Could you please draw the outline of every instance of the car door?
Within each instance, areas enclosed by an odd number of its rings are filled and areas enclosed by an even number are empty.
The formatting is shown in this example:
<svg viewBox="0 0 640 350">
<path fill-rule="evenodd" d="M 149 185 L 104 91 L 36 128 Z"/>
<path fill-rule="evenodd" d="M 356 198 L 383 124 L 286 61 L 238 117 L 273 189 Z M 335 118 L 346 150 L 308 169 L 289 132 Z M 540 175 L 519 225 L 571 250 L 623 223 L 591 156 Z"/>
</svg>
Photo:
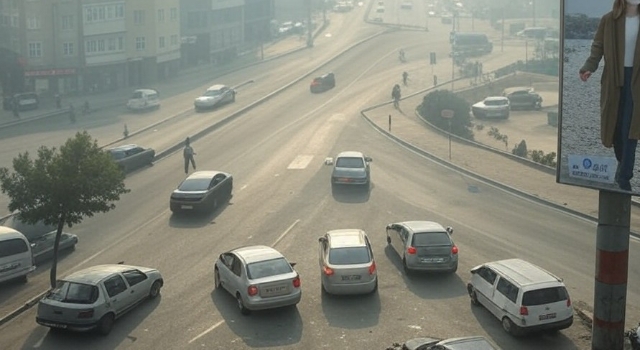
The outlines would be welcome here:
<svg viewBox="0 0 640 350">
<path fill-rule="evenodd" d="M 117 317 L 118 316 L 126 312 L 133 302 L 133 296 L 129 292 L 128 287 L 124 279 L 119 273 L 108 278 L 103 282 L 105 290 L 107 294 L 108 303 L 111 304 L 111 308 L 115 311 Z"/>
<path fill-rule="evenodd" d="M 32 242 L 32 252 L 35 260 L 38 263 L 51 258 L 53 255 L 53 248 L 55 240 L 56 232 L 51 232 L 46 234 L 39 237 Z"/>
<path fill-rule="evenodd" d="M 128 160 L 129 164 L 128 168 L 131 169 L 135 169 L 141 167 L 144 163 L 144 154 L 143 156 L 144 149 L 141 147 L 136 147 L 131 149 L 126 152 L 126 159 Z"/>
<path fill-rule="evenodd" d="M 146 298 L 149 294 L 151 286 L 151 282 L 146 274 L 138 270 L 134 270 L 124 271 L 122 274 L 127 282 L 130 289 L 130 293 L 132 297 L 132 302 L 138 302 Z"/>
<path fill-rule="evenodd" d="M 209 185 L 208 190 L 208 201 L 213 207 L 213 205 L 216 201 L 220 199 L 220 184 L 224 178 L 224 175 L 221 176 L 221 174 L 216 174 L 212 179 Z"/>
<path fill-rule="evenodd" d="M 497 277 L 496 273 L 488 267 L 482 266 L 471 270 L 472 276 L 471 280 L 479 302 L 492 313 L 496 314 L 496 309 L 493 303 L 493 296 L 495 292 L 495 284 Z"/>
<path fill-rule="evenodd" d="M 232 287 L 233 285 L 234 295 L 236 291 L 242 291 L 242 295 L 246 294 L 247 285 L 245 285 L 242 270 L 243 272 L 242 260 L 236 256 L 231 267 L 231 271 L 230 278 Z"/>
<path fill-rule="evenodd" d="M 233 264 L 234 260 L 236 259 L 234 254 L 230 253 L 224 253 L 220 255 L 220 260 L 221 264 L 218 265 L 218 269 L 220 278 L 220 282 L 223 288 L 233 294 L 234 292 L 233 288 L 232 271 L 231 271 Z"/>
<path fill-rule="evenodd" d="M 516 309 L 515 304 L 519 290 L 519 288 L 502 276 L 499 275 L 493 299 L 493 303 L 496 309 L 494 314 L 500 319 L 505 315 L 510 315 L 513 321 L 517 320 L 518 316 L 515 309 Z"/>
<path fill-rule="evenodd" d="M 318 258 L 321 276 L 324 278 L 324 267 L 326 264 L 327 241 L 327 239 L 326 234 L 325 236 L 323 236 L 319 239 L 318 252 Z"/>
</svg>

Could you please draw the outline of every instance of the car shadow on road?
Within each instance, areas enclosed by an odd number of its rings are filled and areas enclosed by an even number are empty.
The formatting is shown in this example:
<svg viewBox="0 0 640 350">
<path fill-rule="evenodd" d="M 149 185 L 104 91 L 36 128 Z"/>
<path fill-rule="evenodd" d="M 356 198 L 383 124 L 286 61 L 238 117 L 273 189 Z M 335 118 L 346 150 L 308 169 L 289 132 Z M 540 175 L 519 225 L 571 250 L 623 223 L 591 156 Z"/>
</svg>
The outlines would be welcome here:
<svg viewBox="0 0 640 350">
<path fill-rule="evenodd" d="M 321 299 L 322 311 L 330 326 L 346 329 L 358 329 L 374 327 L 379 324 L 381 309 L 381 300 L 378 292 L 362 295 L 332 295 L 321 291 Z"/>
<path fill-rule="evenodd" d="M 575 350 L 582 349 L 574 343 L 571 339 L 562 333 L 562 331 L 556 332 L 538 332 L 516 337 L 509 335 L 502 329 L 501 322 L 488 310 L 481 306 L 474 306 L 469 302 L 471 312 L 478 322 L 477 322 L 497 345 L 504 349 L 514 348 L 514 343 L 518 344 L 517 349 L 522 350 L 552 349 Z M 572 327 L 579 326 L 576 321 Z"/>
<path fill-rule="evenodd" d="M 292 306 L 276 309 L 254 311 L 249 315 L 242 315 L 238 309 L 236 299 L 224 289 L 214 289 L 211 293 L 211 298 L 214 305 L 225 321 L 227 326 L 249 347 L 278 347 L 297 344 L 301 341 L 303 329 L 303 324 L 302 319 L 297 307 Z"/>
<path fill-rule="evenodd" d="M 134 330 L 157 308 L 161 301 L 162 297 L 161 295 L 154 299 L 145 301 L 120 318 L 115 321 L 112 332 L 107 336 L 101 336 L 93 332 L 75 332 L 60 330 L 49 329 L 43 326 L 37 326 L 25 341 L 21 349 L 32 349 L 36 348 L 45 350 L 49 349 L 54 350 L 61 349 L 70 350 L 77 349 L 82 350 L 89 349 L 93 350 L 102 349 L 113 349 L 122 347 L 133 346 L 137 338 Z"/>
<path fill-rule="evenodd" d="M 368 201 L 370 197 L 371 191 L 375 186 L 372 182 L 369 187 L 361 186 L 348 186 L 334 185 L 331 187 L 332 193 L 333 198 L 338 202 L 345 203 L 363 203 Z"/>
<path fill-rule="evenodd" d="M 178 213 L 180 214 L 172 213 L 172 214 L 169 220 L 170 227 L 181 228 L 198 228 L 213 224 L 215 224 L 215 218 L 223 212 L 229 206 L 234 204 L 231 201 L 232 197 L 218 206 L 215 210 L 206 213 L 190 212 Z"/>
<path fill-rule="evenodd" d="M 386 245 L 384 251 L 387 258 L 402 275 L 404 281 L 409 290 L 417 296 L 424 299 L 447 299 L 456 298 L 467 294 L 466 284 L 457 273 L 442 272 L 442 273 L 413 272 L 408 276 L 404 271 L 401 258 L 395 250 L 390 245 Z"/>
</svg>

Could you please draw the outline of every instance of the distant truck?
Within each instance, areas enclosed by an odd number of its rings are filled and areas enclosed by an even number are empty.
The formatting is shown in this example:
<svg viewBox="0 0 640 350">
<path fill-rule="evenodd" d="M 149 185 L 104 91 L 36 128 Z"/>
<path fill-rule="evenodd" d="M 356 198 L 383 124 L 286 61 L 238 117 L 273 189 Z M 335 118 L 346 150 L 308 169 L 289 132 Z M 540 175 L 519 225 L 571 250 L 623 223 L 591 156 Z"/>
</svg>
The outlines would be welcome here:
<svg viewBox="0 0 640 350">
<path fill-rule="evenodd" d="M 455 33 L 451 35 L 452 49 L 452 56 L 473 56 L 487 54 L 491 53 L 493 49 L 493 45 L 485 33 Z"/>
</svg>

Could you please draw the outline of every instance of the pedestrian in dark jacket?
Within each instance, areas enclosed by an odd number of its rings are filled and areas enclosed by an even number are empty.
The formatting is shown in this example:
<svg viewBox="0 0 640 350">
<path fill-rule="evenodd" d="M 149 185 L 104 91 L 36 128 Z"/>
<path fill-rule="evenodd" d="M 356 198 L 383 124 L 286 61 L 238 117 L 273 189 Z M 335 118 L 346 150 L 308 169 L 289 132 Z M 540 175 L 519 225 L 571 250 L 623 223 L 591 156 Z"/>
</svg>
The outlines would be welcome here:
<svg viewBox="0 0 640 350">
<path fill-rule="evenodd" d="M 188 174 L 189 166 L 189 162 L 192 165 L 194 170 L 196 170 L 196 166 L 194 156 L 196 154 L 190 144 L 190 139 L 188 136 L 185 141 L 185 146 L 183 150 L 184 166 L 185 174 Z"/>
<path fill-rule="evenodd" d="M 20 118 L 19 111 L 19 107 L 18 103 L 16 99 L 13 99 L 12 102 L 12 108 L 13 114 L 15 118 Z"/>
</svg>

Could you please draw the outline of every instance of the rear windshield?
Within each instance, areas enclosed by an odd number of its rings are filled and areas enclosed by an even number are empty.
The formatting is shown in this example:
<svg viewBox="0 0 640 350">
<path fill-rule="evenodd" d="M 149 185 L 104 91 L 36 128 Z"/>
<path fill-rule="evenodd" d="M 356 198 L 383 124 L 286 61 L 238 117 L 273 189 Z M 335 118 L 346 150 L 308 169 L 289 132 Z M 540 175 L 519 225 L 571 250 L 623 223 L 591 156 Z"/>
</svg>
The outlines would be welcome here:
<svg viewBox="0 0 640 350">
<path fill-rule="evenodd" d="M 334 248 L 330 250 L 328 260 L 330 264 L 335 265 L 340 265 L 363 264 L 371 262 L 370 250 L 366 247 L 363 246 L 360 247 Z"/>
<path fill-rule="evenodd" d="M 429 232 L 427 233 L 415 233 L 413 236 L 412 246 L 417 247 L 423 246 L 442 245 L 450 245 L 451 243 L 448 233 L 444 232 Z"/>
<path fill-rule="evenodd" d="M 222 90 L 207 90 L 204 94 L 204 96 L 207 96 L 214 97 L 219 95 L 222 94 Z"/>
<path fill-rule="evenodd" d="M 13 239 L 2 241 L 0 241 L 0 258 L 8 257 L 14 255 L 23 253 L 28 252 L 28 247 L 24 240 L 17 238 Z"/>
<path fill-rule="evenodd" d="M 178 189 L 182 191 L 203 191 L 208 189 L 210 182 L 211 184 L 211 179 L 207 178 L 195 178 L 193 179 L 187 179 L 181 183 Z"/>
<path fill-rule="evenodd" d="M 490 106 L 499 106 L 506 105 L 508 104 L 508 100 L 485 100 L 484 103 L 485 105 Z"/>
<path fill-rule="evenodd" d="M 98 289 L 96 286 L 66 281 L 59 281 L 55 289 L 51 291 L 47 298 L 53 300 L 69 303 L 82 304 L 93 304 L 97 299 L 99 294 Z"/>
<path fill-rule="evenodd" d="M 249 279 L 258 279 L 273 276 L 284 274 L 291 273 L 293 270 L 291 266 L 287 260 L 283 258 L 274 259 L 247 264 L 247 275 Z"/>
<path fill-rule="evenodd" d="M 568 293 L 564 287 L 550 287 L 552 288 L 547 288 L 529 291 L 524 293 L 522 303 L 523 306 L 530 306 L 541 305 L 563 301 L 568 299 Z"/>
<path fill-rule="evenodd" d="M 336 163 L 336 167 L 345 168 L 364 168 L 364 163 L 362 158 L 358 157 L 339 157 Z"/>
</svg>

